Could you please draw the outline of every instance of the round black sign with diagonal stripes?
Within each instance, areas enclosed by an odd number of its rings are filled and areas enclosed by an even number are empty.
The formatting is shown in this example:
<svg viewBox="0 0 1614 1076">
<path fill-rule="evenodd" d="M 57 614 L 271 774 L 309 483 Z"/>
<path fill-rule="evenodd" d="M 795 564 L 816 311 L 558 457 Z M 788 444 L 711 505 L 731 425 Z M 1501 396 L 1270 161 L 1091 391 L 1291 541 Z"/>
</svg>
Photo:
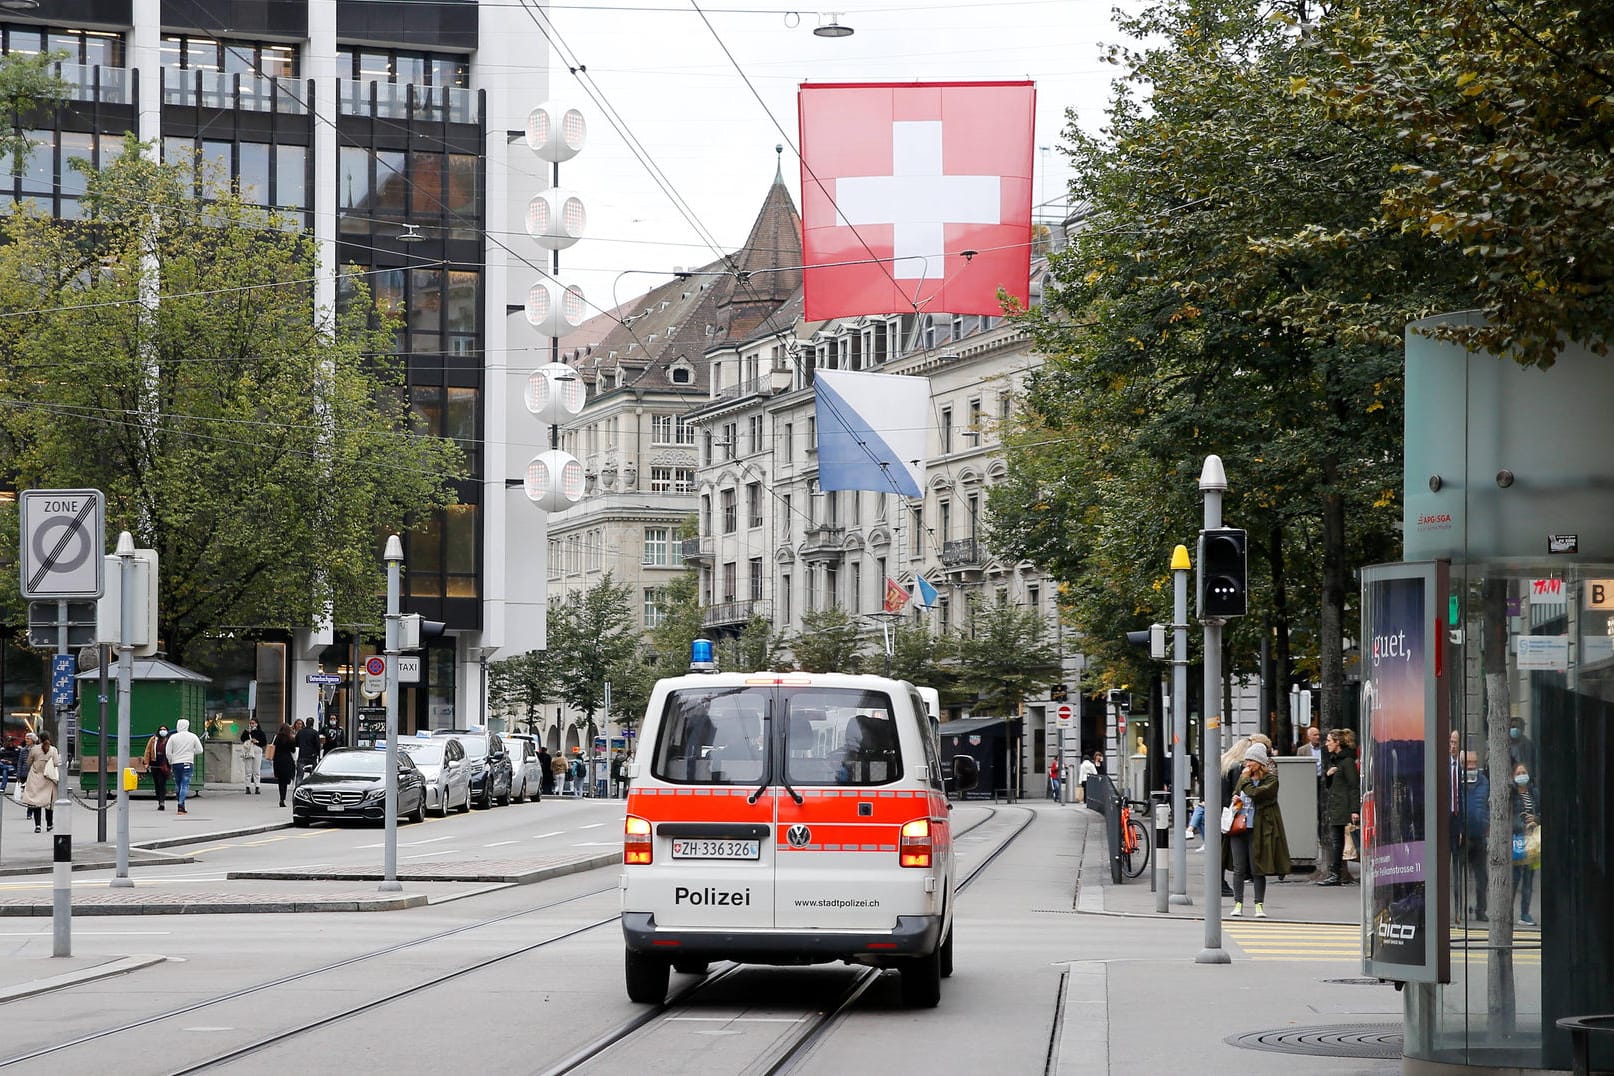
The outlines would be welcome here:
<svg viewBox="0 0 1614 1076">
<path fill-rule="evenodd" d="M 100 491 L 91 489 L 27 490 L 19 494 L 20 548 L 20 593 L 24 599 L 84 599 L 101 597 L 103 590 L 104 536 L 104 497 Z"/>
</svg>

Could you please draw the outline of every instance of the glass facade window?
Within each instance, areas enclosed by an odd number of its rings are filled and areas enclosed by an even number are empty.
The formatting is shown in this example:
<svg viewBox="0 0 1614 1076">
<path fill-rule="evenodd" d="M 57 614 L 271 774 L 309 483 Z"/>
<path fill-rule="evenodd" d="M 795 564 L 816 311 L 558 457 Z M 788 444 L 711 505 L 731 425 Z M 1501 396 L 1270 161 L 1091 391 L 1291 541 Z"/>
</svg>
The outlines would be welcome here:
<svg viewBox="0 0 1614 1076">
<path fill-rule="evenodd" d="M 72 65 L 101 66 L 121 68 L 125 66 L 124 36 L 115 32 L 0 24 L 0 52 L 35 55 L 45 50 L 63 54 L 62 63 Z"/>
<path fill-rule="evenodd" d="M 645 628 L 657 628 L 665 621 L 665 614 L 661 606 L 661 588 L 644 588 L 643 595 L 643 622 Z"/>
<path fill-rule="evenodd" d="M 667 567 L 672 565 L 672 533 L 669 528 L 659 527 L 652 527 L 644 529 L 644 538 L 642 563 L 646 566 Z"/>
<path fill-rule="evenodd" d="M 397 50 L 359 49 L 344 47 L 337 51 L 337 78 L 440 87 L 469 87 L 469 63 L 465 57 L 451 54 Z"/>
<path fill-rule="evenodd" d="M 170 34 L 163 37 L 161 44 L 162 65 L 171 69 L 291 78 L 297 77 L 298 58 L 296 49 L 290 45 L 230 39 L 216 39 L 194 35 Z"/>
<path fill-rule="evenodd" d="M 82 215 L 79 201 L 86 188 L 87 175 L 72 166 L 75 159 L 88 162 L 92 167 L 96 166 L 99 140 L 97 135 L 80 132 L 59 132 L 44 130 L 27 130 L 22 133 L 30 143 L 30 154 L 19 164 L 14 164 L 6 193 L 13 199 L 29 205 L 37 212 L 66 219 L 76 219 Z"/>
</svg>

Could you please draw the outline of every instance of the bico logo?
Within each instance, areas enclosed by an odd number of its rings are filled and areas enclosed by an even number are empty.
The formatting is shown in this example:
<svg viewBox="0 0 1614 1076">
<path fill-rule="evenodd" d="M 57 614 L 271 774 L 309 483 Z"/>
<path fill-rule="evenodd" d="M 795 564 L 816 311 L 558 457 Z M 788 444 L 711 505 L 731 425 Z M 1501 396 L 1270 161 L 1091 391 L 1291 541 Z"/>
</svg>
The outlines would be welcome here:
<svg viewBox="0 0 1614 1076">
<path fill-rule="evenodd" d="M 1412 941 L 1416 939 L 1417 933 L 1417 927 L 1412 924 L 1399 924 L 1387 922 L 1381 922 L 1377 929 L 1379 937 L 1387 940 Z"/>
</svg>

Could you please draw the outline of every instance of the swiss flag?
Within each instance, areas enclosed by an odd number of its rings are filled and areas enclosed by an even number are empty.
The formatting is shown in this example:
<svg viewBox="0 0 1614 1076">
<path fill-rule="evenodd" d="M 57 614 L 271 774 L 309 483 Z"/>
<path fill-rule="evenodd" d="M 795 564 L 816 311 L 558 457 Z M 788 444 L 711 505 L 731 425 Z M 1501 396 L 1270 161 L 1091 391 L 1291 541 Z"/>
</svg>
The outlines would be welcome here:
<svg viewBox="0 0 1614 1076">
<path fill-rule="evenodd" d="M 864 314 L 911 312 L 1002 315 L 997 293 L 1000 287 L 1026 305 L 1029 291 L 1035 88 L 1032 82 L 978 82 L 974 83 L 805 84 L 800 87 L 805 320 L 812 321 Z"/>
</svg>

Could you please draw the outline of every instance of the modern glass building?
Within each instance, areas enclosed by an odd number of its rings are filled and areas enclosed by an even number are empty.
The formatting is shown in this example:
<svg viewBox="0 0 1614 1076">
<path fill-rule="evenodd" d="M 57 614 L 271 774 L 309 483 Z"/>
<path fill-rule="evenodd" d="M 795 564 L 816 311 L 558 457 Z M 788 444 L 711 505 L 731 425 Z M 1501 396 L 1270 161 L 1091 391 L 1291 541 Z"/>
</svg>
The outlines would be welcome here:
<svg viewBox="0 0 1614 1076">
<path fill-rule="evenodd" d="M 526 454 L 505 448 L 512 403 L 519 422 L 526 368 L 507 369 L 506 356 L 537 351 L 542 342 L 520 317 L 509 317 L 537 276 L 522 223 L 529 198 L 547 184 L 547 170 L 522 143 L 527 113 L 548 97 L 541 5 L 481 5 L 470 0 L 56 0 L 0 11 L 0 48 L 7 52 L 58 51 L 71 98 L 51 129 L 29 130 L 36 149 L 23 172 L 9 177 L 10 195 L 64 219 L 76 216 L 84 181 L 67 163 L 75 157 L 101 164 L 131 131 L 169 159 L 210 161 L 265 205 L 296 213 L 321 245 L 319 305 L 336 305 L 339 270 L 365 269 L 378 300 L 404 320 L 395 345 L 407 357 L 409 401 L 425 429 L 461 442 L 470 476 L 455 487 L 458 503 L 406 538 L 405 609 L 447 623 L 448 633 L 420 657 L 418 679 L 403 686 L 404 729 L 480 721 L 487 657 L 536 649 L 543 644 L 545 596 L 543 520 L 505 480 L 522 475 Z M 376 650 L 379 625 L 329 625 L 264 631 L 218 646 L 209 709 L 243 719 L 250 700 L 265 723 L 330 714 L 350 722 L 356 713 L 359 660 Z M 310 684 L 309 674 L 342 673 L 340 686 Z"/>
</svg>

